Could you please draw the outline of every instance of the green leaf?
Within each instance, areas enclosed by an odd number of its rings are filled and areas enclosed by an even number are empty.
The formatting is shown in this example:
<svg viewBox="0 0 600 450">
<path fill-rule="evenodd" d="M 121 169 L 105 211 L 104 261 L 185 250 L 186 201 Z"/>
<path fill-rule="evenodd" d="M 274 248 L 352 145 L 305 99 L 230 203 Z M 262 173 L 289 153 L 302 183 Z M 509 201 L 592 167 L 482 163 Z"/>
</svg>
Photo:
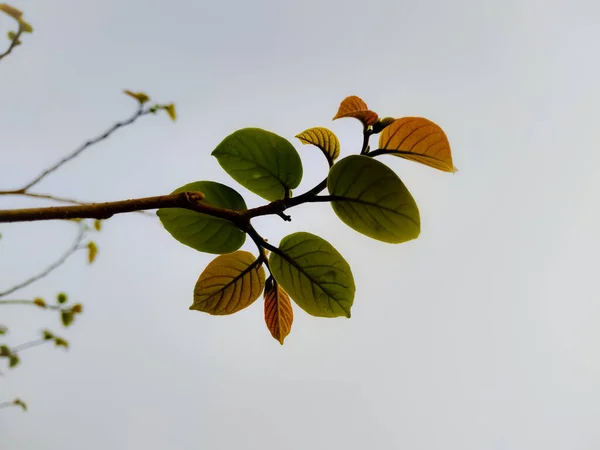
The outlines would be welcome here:
<svg viewBox="0 0 600 450">
<path fill-rule="evenodd" d="M 61 292 L 57 296 L 57 301 L 59 304 L 63 304 L 67 302 L 68 298 L 66 294 Z"/>
<path fill-rule="evenodd" d="M 123 92 L 127 95 L 135 99 L 139 102 L 140 106 L 144 104 L 150 100 L 149 96 L 143 92 L 135 92 L 128 90 L 124 90 Z"/>
<path fill-rule="evenodd" d="M 61 320 L 64 326 L 67 327 L 73 323 L 74 319 L 74 314 L 72 311 L 68 310 L 65 310 L 61 311 Z"/>
<path fill-rule="evenodd" d="M 267 200 L 272 201 L 284 198 L 288 191 L 297 187 L 300 183 L 303 173 L 302 165 L 299 155 L 291 143 L 284 138 L 273 133 L 259 128 L 246 128 L 237 131 L 226 137 L 215 149 L 212 153 L 217 159 L 222 168 L 234 179 L 249 190 Z"/>
<path fill-rule="evenodd" d="M 400 179 L 392 170 L 382 163 L 367 156 L 355 155 L 344 158 L 336 163 L 331 170 L 328 177 L 328 190 L 335 199 L 331 204 L 335 212 L 342 221 L 355 230 L 374 239 L 390 243 L 401 243 L 417 238 L 420 232 L 420 219 L 418 207 L 410 193 Z"/>
<path fill-rule="evenodd" d="M 202 252 L 217 254 L 231 253 L 239 249 L 245 241 L 246 237 L 245 233 L 238 229 L 234 224 L 227 220 L 180 208 L 166 208 L 157 210 L 157 214 L 166 230 L 177 240 L 183 244 Z M 198 181 L 181 187 L 173 192 L 202 192 L 205 196 L 205 202 L 214 206 L 237 210 L 243 210 L 248 209 L 241 195 L 228 186 L 213 181 Z"/>
<path fill-rule="evenodd" d="M 23 411 L 27 411 L 27 404 L 18 398 L 13 401 L 13 403 L 14 405 L 19 406 L 21 407 Z"/>
<path fill-rule="evenodd" d="M 61 346 L 67 349 L 68 349 L 69 345 L 67 341 L 61 338 L 57 337 L 54 340 L 56 348 L 57 347 L 61 347 Z"/>
<path fill-rule="evenodd" d="M 4 326 L 0 325 L 0 335 L 4 335 L 7 334 L 8 330 L 8 328 Z"/>
<path fill-rule="evenodd" d="M 91 241 L 87 244 L 88 252 L 88 260 L 89 264 L 93 263 L 96 257 L 98 252 L 98 248 L 95 242 Z"/>
<path fill-rule="evenodd" d="M 20 359 L 18 355 L 14 353 L 9 356 L 9 367 L 12 368 L 16 367 L 20 362 Z"/>
<path fill-rule="evenodd" d="M 171 104 L 165 105 L 165 107 L 164 108 L 167 113 L 173 122 L 174 121 L 175 121 L 177 117 L 175 106 L 172 102 Z"/>
<path fill-rule="evenodd" d="M 94 220 L 94 227 L 96 231 L 101 231 L 102 225 L 102 221 L 98 219 Z"/>
<path fill-rule="evenodd" d="M 349 265 L 337 250 L 325 240 L 315 235 L 305 232 L 297 232 L 282 239 L 278 252 L 272 252 L 269 258 L 271 272 L 275 279 L 301 308 L 311 315 L 321 317 L 337 317 L 341 316 L 350 317 L 355 293 L 355 286 L 353 276 Z"/>
<path fill-rule="evenodd" d="M 19 25 L 22 32 L 27 33 L 32 33 L 33 31 L 33 29 L 31 25 L 27 22 L 21 19 L 19 19 Z"/>
<path fill-rule="evenodd" d="M 188 309 L 202 311 L 214 315 L 228 315 L 239 311 L 251 305 L 261 294 L 264 288 L 265 280 L 265 273 L 260 260 L 250 253 L 245 251 L 237 251 L 233 253 L 219 256 L 212 261 L 201 274 L 194 289 L 194 302 Z"/>
<path fill-rule="evenodd" d="M 384 129 L 393 123 L 396 119 L 392 117 L 386 117 L 379 119 L 373 126 L 372 132 L 375 134 L 379 133 Z"/>
<path fill-rule="evenodd" d="M 11 355 L 11 351 L 9 347 L 6 345 L 0 345 L 0 357 L 7 357 Z"/>
<path fill-rule="evenodd" d="M 50 340 L 55 338 L 55 337 L 51 331 L 47 330 L 43 330 L 42 335 L 43 333 L 43 339 L 46 340 Z"/>
<path fill-rule="evenodd" d="M 304 144 L 311 144 L 319 148 L 325 155 L 330 163 L 331 164 L 339 157 L 340 151 L 340 143 L 336 135 L 328 129 L 323 127 L 313 127 L 295 136 Z"/>
</svg>

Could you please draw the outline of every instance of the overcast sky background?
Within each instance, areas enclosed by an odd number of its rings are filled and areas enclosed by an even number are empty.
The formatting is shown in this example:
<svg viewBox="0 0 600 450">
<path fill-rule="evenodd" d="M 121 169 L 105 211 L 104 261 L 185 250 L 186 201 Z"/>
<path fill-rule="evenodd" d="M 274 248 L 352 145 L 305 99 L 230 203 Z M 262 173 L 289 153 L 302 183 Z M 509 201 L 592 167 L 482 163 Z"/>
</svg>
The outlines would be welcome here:
<svg viewBox="0 0 600 450">
<path fill-rule="evenodd" d="M 425 116 L 442 126 L 450 139 L 458 174 L 452 175 L 399 159 L 387 159 L 420 204 L 422 237 L 404 245 L 388 245 L 366 238 L 339 222 L 327 204 L 306 205 L 293 210 L 291 225 L 273 217 L 257 220 L 257 227 L 272 242 L 301 229 L 329 240 L 352 265 L 357 287 L 352 319 L 316 319 L 296 308 L 293 328 L 283 347 L 273 340 L 264 324 L 261 300 L 235 316 L 215 317 L 188 310 L 197 277 L 213 257 L 180 245 L 154 220 L 134 214 L 112 218 L 94 238 L 100 249 L 97 263 L 88 267 L 83 251 L 47 278 L 11 298 L 52 297 L 63 290 L 86 308 L 72 328 L 62 330 L 54 313 L 23 306 L 2 307 L 0 322 L 9 326 L 11 346 L 36 338 L 40 329 L 50 327 L 71 342 L 69 352 L 47 346 L 24 351 L 21 366 L 0 379 L 0 400 L 25 399 L 31 408 L 27 415 L 14 408 L 0 411 L 0 448 L 9 450 L 244 449 L 579 450 L 600 448 L 600 302 L 597 273 L 600 244 L 598 120 L 600 116 L 600 3 L 593 0 L 420 1 L 282 0 L 232 1 L 13 1 L 36 30 L 1 63 L 0 189 L 17 188 L 81 143 L 134 112 L 136 103 L 122 94 L 122 89 L 145 90 L 158 102 L 175 101 L 180 119 L 173 125 L 165 115 L 146 117 L 87 152 L 36 187 L 39 192 L 102 201 L 163 194 L 189 182 L 208 179 L 232 184 L 253 207 L 262 201 L 230 180 L 209 152 L 227 135 L 240 127 L 259 126 L 292 140 L 304 159 L 305 178 L 298 192 L 308 189 L 326 175 L 326 163 L 315 148 L 302 146 L 292 136 L 312 126 L 327 126 L 341 137 L 343 156 L 359 150 L 361 126 L 353 119 L 330 122 L 344 96 L 359 95 L 382 116 Z M 70 245 L 76 231 L 72 224 L 56 223 L 0 225 L 0 290 L 42 269 Z M 1 208 L 49 204 L 42 201 L 0 197 Z M 2 36 L 13 25 L 10 18 L 0 17 Z"/>
</svg>

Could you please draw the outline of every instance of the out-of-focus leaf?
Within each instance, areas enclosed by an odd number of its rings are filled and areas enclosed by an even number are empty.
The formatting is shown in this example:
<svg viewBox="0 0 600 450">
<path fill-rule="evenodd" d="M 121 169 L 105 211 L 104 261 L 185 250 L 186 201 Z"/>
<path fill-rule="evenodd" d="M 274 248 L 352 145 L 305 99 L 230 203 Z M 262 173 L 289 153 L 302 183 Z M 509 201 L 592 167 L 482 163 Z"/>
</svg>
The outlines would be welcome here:
<svg viewBox="0 0 600 450">
<path fill-rule="evenodd" d="M 214 315 L 228 315 L 239 311 L 251 305 L 262 293 L 265 281 L 265 273 L 260 261 L 251 253 L 244 251 L 237 251 L 233 253 L 219 256 L 212 261 L 201 274 L 194 289 L 194 302 L 188 309 L 202 311 Z"/>
<path fill-rule="evenodd" d="M 67 327 L 71 325 L 73 323 L 74 319 L 74 314 L 72 311 L 68 310 L 62 310 L 61 313 L 61 320 L 64 326 Z"/>
<path fill-rule="evenodd" d="M 381 132 L 379 142 L 379 149 L 403 152 L 401 153 L 391 153 L 392 155 L 417 162 L 447 172 L 456 172 L 457 170 L 453 163 L 449 141 L 445 133 L 438 125 L 427 119 L 419 117 L 404 117 L 395 121 Z"/>
<path fill-rule="evenodd" d="M 328 129 L 323 127 L 315 127 L 306 130 L 296 136 L 303 144 L 311 144 L 321 149 L 329 161 L 332 162 L 339 157 L 340 151 L 340 143 L 336 135 Z"/>
<path fill-rule="evenodd" d="M 341 118 L 350 117 L 360 120 L 365 126 L 370 125 L 374 125 L 378 120 L 378 115 L 369 109 L 366 103 L 360 98 L 356 96 L 349 96 L 342 101 L 337 113 L 334 117 L 333 120 Z"/>
<path fill-rule="evenodd" d="M 135 99 L 142 105 L 149 101 L 150 97 L 146 94 L 142 92 L 135 92 L 128 90 L 124 90 L 123 92 L 127 95 Z"/>
<path fill-rule="evenodd" d="M 7 357 L 11 355 L 11 351 L 9 347 L 6 345 L 0 345 L 0 357 Z"/>
<path fill-rule="evenodd" d="M 8 330 L 8 328 L 2 325 L 0 325 L 0 335 L 4 335 L 7 334 Z"/>
<path fill-rule="evenodd" d="M 171 119 L 172 121 L 176 121 L 177 116 L 175 106 L 172 102 L 171 104 L 165 105 L 165 110 Z"/>
<path fill-rule="evenodd" d="M 83 307 L 82 309 L 82 305 L 78 303 L 72 306 L 71 311 L 76 314 L 82 313 Z"/>
<path fill-rule="evenodd" d="M 274 282 L 273 278 L 269 278 L 266 284 L 264 294 L 264 312 L 265 322 L 272 336 L 283 346 L 284 339 L 290 334 L 293 321 L 293 311 L 290 299 L 288 295 L 278 283 Z"/>
<path fill-rule="evenodd" d="M 213 150 L 212 155 L 216 157 L 222 168 L 234 179 L 249 190 L 267 200 L 272 201 L 283 199 L 289 190 L 294 189 L 299 185 L 303 174 L 302 162 L 298 153 L 291 143 L 284 138 L 273 133 L 259 128 L 246 128 L 236 131 L 228 136 Z"/>
<path fill-rule="evenodd" d="M 22 32 L 27 33 L 32 33 L 33 31 L 33 29 L 31 25 L 27 22 L 22 19 L 19 19 L 19 25 Z"/>
<path fill-rule="evenodd" d="M 401 243 L 417 238 L 420 232 L 420 217 L 418 208 L 411 194 L 396 174 L 384 164 L 368 156 L 358 155 L 352 155 L 341 160 L 333 166 L 329 174 L 327 184 L 329 191 L 334 198 L 331 204 L 334 211 L 343 222 L 355 230 L 374 239 L 390 243 Z"/>
<path fill-rule="evenodd" d="M 58 338 L 58 337 L 54 339 L 55 345 L 57 347 L 63 347 L 67 349 L 68 349 L 69 345 L 67 341 L 61 338 Z"/>
<path fill-rule="evenodd" d="M 67 302 L 68 298 L 67 294 L 63 292 L 62 292 L 57 295 L 57 301 L 59 304 L 63 304 Z"/>
<path fill-rule="evenodd" d="M 16 354 L 12 353 L 9 357 L 9 367 L 12 368 L 16 367 L 20 362 L 20 357 Z"/>
<path fill-rule="evenodd" d="M 341 316 L 350 317 L 355 293 L 355 286 L 353 276 L 349 265 L 339 252 L 329 243 L 316 235 L 304 232 L 297 232 L 283 238 L 280 244 L 278 252 L 271 253 L 269 267 L 274 278 L 287 292 L 294 301 L 304 310 L 311 315 L 321 317 L 337 317 Z"/>
<path fill-rule="evenodd" d="M 102 225 L 102 221 L 98 219 L 94 220 L 94 227 L 96 231 L 101 231 Z"/>
<path fill-rule="evenodd" d="M 0 4 L 0 11 L 2 11 L 12 17 L 16 20 L 19 21 L 23 13 L 19 10 L 5 3 L 1 3 L 3 4 Z"/>
<path fill-rule="evenodd" d="M 231 222 L 227 220 L 180 208 L 163 208 L 156 212 L 163 226 L 175 239 L 183 244 L 202 252 L 221 254 L 234 252 L 242 246 L 247 235 Z M 205 196 L 205 202 L 214 206 L 236 210 L 243 210 L 247 208 L 244 200 L 238 192 L 225 185 L 210 181 L 200 181 L 188 184 L 174 191 L 173 193 L 186 192 L 202 192 Z"/>
<path fill-rule="evenodd" d="M 21 407 L 23 411 L 27 411 L 27 404 L 18 398 L 13 401 L 13 403 L 14 405 L 19 406 Z"/>
<path fill-rule="evenodd" d="M 97 245 L 92 241 L 90 241 L 87 246 L 88 250 L 88 261 L 90 264 L 93 263 L 97 255 L 98 251 Z"/>
<path fill-rule="evenodd" d="M 43 333 L 43 339 L 46 340 L 51 340 L 55 338 L 55 337 L 52 332 L 51 332 L 48 330 L 43 330 L 42 335 Z"/>
</svg>

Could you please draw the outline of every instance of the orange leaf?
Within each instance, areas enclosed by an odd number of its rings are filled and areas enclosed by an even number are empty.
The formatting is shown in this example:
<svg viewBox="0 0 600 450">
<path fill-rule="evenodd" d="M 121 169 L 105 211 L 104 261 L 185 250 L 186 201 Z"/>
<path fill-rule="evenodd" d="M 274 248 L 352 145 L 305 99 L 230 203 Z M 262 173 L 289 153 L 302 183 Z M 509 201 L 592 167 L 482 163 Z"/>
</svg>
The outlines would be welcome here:
<svg viewBox="0 0 600 450">
<path fill-rule="evenodd" d="M 378 120 L 378 116 L 376 112 L 371 111 L 363 100 L 356 96 L 349 96 L 342 101 L 337 113 L 334 117 L 333 120 L 340 118 L 349 117 L 355 118 L 361 121 L 365 125 L 374 125 Z"/>
<path fill-rule="evenodd" d="M 423 164 L 447 172 L 457 172 L 456 168 L 453 164 L 449 141 L 443 130 L 436 124 L 427 119 L 418 117 L 405 117 L 395 121 L 381 131 L 379 142 L 379 149 L 394 151 L 399 153 L 389 153 L 397 156 Z"/>
<path fill-rule="evenodd" d="M 293 319 L 293 311 L 289 295 L 271 278 L 267 281 L 264 294 L 264 311 L 266 324 L 272 336 L 283 345 L 285 339 L 291 330 Z"/>
</svg>

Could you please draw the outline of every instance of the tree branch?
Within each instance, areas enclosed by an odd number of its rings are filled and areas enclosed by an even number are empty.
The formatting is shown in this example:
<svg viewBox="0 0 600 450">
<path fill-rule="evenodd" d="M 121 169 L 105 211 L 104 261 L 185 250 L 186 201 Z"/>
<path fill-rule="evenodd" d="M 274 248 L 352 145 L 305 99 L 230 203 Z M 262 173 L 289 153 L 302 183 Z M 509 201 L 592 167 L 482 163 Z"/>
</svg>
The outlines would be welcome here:
<svg viewBox="0 0 600 450">
<path fill-rule="evenodd" d="M 50 305 L 44 304 L 43 306 L 37 303 L 33 300 L 25 300 L 17 299 L 13 300 L 13 299 L 4 300 L 0 299 L 0 305 L 30 305 L 35 306 L 42 309 L 59 310 L 64 309 L 59 305 Z"/>
<path fill-rule="evenodd" d="M 60 258 L 40 273 L 0 293 L 0 297 L 3 297 L 25 287 L 46 276 L 54 270 L 61 266 L 73 253 L 79 249 L 79 246 L 85 234 L 85 227 L 81 226 L 79 228 L 79 232 L 73 244 Z"/>
<path fill-rule="evenodd" d="M 13 50 L 15 47 L 19 45 L 19 39 L 23 32 L 23 30 L 20 25 L 19 28 L 8 48 L 4 53 L 0 54 L 0 60 L 5 57 L 9 55 Z"/>
</svg>

